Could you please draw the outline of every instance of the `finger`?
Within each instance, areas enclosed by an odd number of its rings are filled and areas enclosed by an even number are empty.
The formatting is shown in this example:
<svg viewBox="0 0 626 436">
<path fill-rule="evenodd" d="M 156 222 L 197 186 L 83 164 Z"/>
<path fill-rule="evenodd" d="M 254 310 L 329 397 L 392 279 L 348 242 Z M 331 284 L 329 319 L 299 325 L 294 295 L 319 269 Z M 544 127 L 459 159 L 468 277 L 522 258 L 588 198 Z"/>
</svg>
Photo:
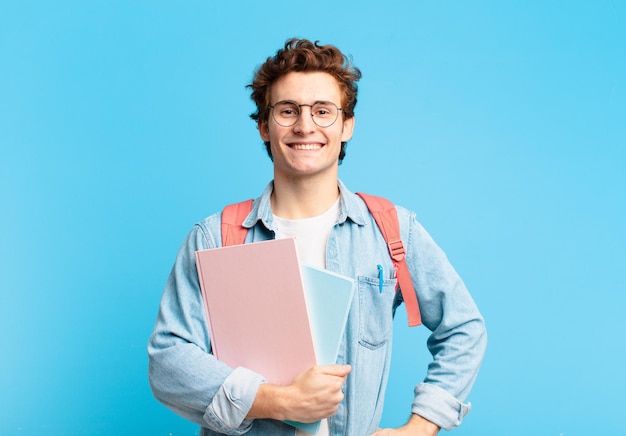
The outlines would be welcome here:
<svg viewBox="0 0 626 436">
<path fill-rule="evenodd" d="M 351 369 L 351 365 L 328 365 L 324 366 L 320 366 L 319 368 L 322 374 L 331 375 L 340 377 L 344 377 L 350 373 Z"/>
</svg>

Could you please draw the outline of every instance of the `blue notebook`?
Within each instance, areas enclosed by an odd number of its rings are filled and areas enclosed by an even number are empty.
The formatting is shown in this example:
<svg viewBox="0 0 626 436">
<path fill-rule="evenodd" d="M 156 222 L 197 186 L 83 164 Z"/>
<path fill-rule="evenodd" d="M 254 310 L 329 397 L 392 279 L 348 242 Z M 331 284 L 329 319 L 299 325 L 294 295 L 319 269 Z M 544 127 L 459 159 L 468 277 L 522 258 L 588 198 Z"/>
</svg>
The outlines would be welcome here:
<svg viewBox="0 0 626 436">
<path fill-rule="evenodd" d="M 351 278 L 332 272 L 303 264 L 301 270 L 304 291 L 317 365 L 335 365 L 346 324 L 354 293 L 355 281 Z M 320 421 L 312 423 L 305 423 L 284 421 L 294 426 L 310 433 L 315 434 L 319 431 Z"/>
<path fill-rule="evenodd" d="M 320 365 L 328 365 L 335 364 L 339 350 L 340 343 L 344 332 L 355 288 L 355 281 L 351 278 L 325 270 L 320 269 L 307 265 L 301 265 L 302 277 L 307 307 L 317 362 Z"/>
</svg>

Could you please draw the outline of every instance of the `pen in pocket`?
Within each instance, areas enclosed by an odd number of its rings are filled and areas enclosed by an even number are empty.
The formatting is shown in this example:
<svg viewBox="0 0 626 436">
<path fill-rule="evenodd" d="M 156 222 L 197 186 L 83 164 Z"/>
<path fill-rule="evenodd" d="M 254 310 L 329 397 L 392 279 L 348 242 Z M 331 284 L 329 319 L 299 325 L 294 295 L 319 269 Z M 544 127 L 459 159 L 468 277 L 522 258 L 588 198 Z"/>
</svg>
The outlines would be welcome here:
<svg viewBox="0 0 626 436">
<path fill-rule="evenodd" d="M 377 266 L 378 270 L 379 286 L 379 293 L 382 293 L 383 289 L 383 281 L 384 277 L 383 268 L 379 263 Z"/>
</svg>

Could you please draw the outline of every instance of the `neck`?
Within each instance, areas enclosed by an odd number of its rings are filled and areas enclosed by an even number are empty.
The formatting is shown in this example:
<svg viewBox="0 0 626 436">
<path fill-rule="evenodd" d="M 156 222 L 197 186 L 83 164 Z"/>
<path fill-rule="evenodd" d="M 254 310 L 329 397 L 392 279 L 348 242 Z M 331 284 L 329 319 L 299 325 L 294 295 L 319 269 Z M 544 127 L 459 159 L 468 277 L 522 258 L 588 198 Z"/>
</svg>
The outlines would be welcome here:
<svg viewBox="0 0 626 436">
<path fill-rule="evenodd" d="M 273 213 L 281 218 L 290 219 L 301 219 L 308 218 L 320 215 L 325 212 L 332 206 L 339 196 L 338 180 L 337 177 L 332 178 L 297 180 L 285 180 L 275 177 L 274 182 L 274 190 L 272 194 L 271 201 Z"/>
</svg>

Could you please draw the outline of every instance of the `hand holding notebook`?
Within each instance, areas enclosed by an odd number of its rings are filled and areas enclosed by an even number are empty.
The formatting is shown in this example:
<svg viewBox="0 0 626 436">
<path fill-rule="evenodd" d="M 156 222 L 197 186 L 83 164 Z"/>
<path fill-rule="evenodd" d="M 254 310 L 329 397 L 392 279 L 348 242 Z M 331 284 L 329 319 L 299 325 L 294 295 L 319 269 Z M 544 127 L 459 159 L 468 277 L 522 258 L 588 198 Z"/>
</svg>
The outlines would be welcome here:
<svg viewBox="0 0 626 436">
<path fill-rule="evenodd" d="M 330 272 L 306 266 L 299 267 L 294 239 L 281 239 L 261 242 L 197 251 L 196 258 L 212 344 L 213 353 L 218 359 L 232 367 L 246 367 L 264 376 L 268 383 L 285 386 L 291 384 L 296 377 L 317 364 L 326 365 L 335 363 L 353 294 L 354 280 Z M 288 422 L 314 434 L 320 423 L 307 424 Z"/>
</svg>

